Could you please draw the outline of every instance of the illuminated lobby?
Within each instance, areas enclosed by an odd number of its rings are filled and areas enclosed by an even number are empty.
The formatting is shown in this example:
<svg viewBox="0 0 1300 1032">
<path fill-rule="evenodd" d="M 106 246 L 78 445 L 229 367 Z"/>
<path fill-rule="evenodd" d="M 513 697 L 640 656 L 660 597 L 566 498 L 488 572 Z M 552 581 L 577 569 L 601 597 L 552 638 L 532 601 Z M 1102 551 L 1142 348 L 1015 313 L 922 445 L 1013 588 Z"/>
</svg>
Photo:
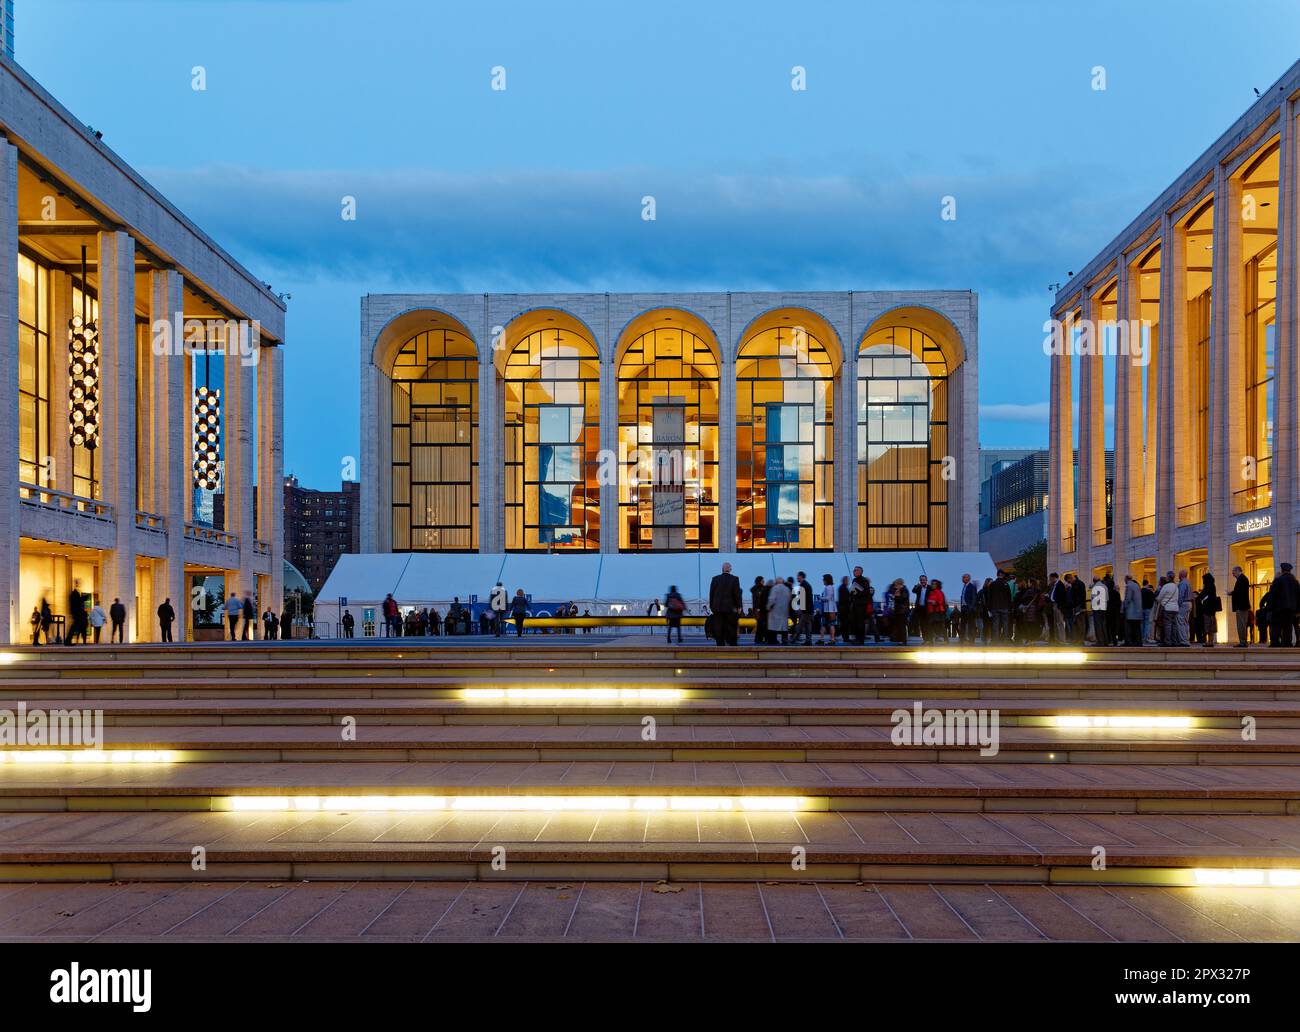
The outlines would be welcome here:
<svg viewBox="0 0 1300 1032">
<path fill-rule="evenodd" d="M 1226 602 L 1233 566 L 1241 566 L 1252 583 L 1255 607 L 1281 562 L 1296 563 L 1300 451 L 1296 439 L 1300 376 L 1296 351 L 1298 169 L 1300 64 L 1296 64 L 1104 249 L 1058 290 L 1052 314 L 1069 346 L 1055 349 L 1051 365 L 1049 568 L 1085 576 L 1110 571 L 1152 581 L 1168 570 L 1188 569 L 1195 588 L 1208 570 Z M 1107 479 L 1104 457 L 1113 444 L 1115 476 Z M 1077 470 L 1065 459 L 1077 451 Z"/>
<path fill-rule="evenodd" d="M 362 303 L 362 553 L 632 555 L 662 565 L 656 554 L 717 557 L 788 553 L 962 552 L 977 549 L 976 296 L 969 292 L 870 292 L 515 295 L 368 295 Z"/>
<path fill-rule="evenodd" d="M 259 606 L 279 605 L 283 582 L 280 489 L 253 496 L 258 478 L 281 484 L 284 302 L 170 203 L 17 65 L 0 60 L 0 322 L 0 595 L 7 604 L 0 642 L 31 641 L 31 616 L 45 599 L 54 619 L 48 635 L 52 642 L 70 627 L 69 594 L 74 587 L 109 611 L 115 597 L 126 607 L 125 641 L 159 641 L 158 606 L 168 598 L 176 614 L 173 640 L 189 638 L 196 584 L 254 595 Z M 224 493 L 224 518 L 214 525 L 212 499 Z"/>
</svg>

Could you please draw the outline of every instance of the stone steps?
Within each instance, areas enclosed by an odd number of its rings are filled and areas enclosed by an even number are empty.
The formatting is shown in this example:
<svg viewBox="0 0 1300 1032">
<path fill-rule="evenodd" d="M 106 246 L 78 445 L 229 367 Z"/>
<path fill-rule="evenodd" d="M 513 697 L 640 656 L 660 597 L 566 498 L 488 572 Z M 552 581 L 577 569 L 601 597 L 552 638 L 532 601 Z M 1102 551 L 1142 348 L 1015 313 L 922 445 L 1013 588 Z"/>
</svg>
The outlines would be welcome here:
<svg viewBox="0 0 1300 1032">
<path fill-rule="evenodd" d="M 445 815 L 30 814 L 1 817 L 0 879 L 216 881 L 229 880 L 452 880 L 513 881 L 544 879 L 702 881 L 976 882 L 986 883 L 1190 885 L 1206 877 L 1198 872 L 1243 868 L 1264 872 L 1291 869 L 1300 857 L 1300 833 L 1293 818 L 1250 816 L 1082 816 L 903 812 L 831 814 L 467 814 Z M 201 847 L 201 866 L 195 868 L 196 847 Z"/>
<path fill-rule="evenodd" d="M 339 725 L 217 724 L 135 726 L 118 722 L 105 727 L 103 747 L 110 757 L 139 751 L 167 753 L 167 762 L 396 762 L 458 760 L 489 761 L 665 761 L 848 762 L 889 763 L 927 761 L 947 763 L 1148 763 L 1209 764 L 1221 762 L 1279 764 L 1300 763 L 1300 729 L 1262 727 L 1252 741 L 1243 741 L 1239 727 L 1162 729 L 1066 728 L 1027 725 L 999 728 L 997 753 L 985 756 L 975 748 L 946 748 L 924 744 L 894 745 L 889 724 L 832 726 L 792 725 L 663 724 L 652 741 L 644 739 L 640 720 L 617 723 L 511 724 L 372 725 L 358 722 L 355 738 L 344 738 Z M 55 749 L 53 760 L 67 752 Z"/>
<path fill-rule="evenodd" d="M 0 666 L 0 707 L 102 709 L 107 751 L 135 762 L 0 762 L 0 880 L 123 880 L 683 880 L 1194 884 L 1197 870 L 1245 869 L 1251 878 L 1300 876 L 1300 655 L 1268 650 L 1093 650 L 1079 666 L 925 664 L 896 649 L 664 649 L 530 641 L 526 647 L 257 645 L 19 651 Z M 893 746 L 891 716 L 918 699 L 924 708 L 998 710 L 999 750 L 991 757 L 958 745 Z M 1179 717 L 1189 726 L 1057 727 L 1060 716 Z M 192 869 L 193 849 L 202 846 L 207 869 Z M 559 699 L 520 695 L 518 688 L 548 690 Z M 342 738 L 346 717 L 356 720 L 356 740 Z M 1244 717 L 1254 719 L 1254 740 L 1241 738 Z M 641 738 L 646 716 L 656 721 L 652 739 Z M 509 859 L 498 871 L 494 847 Z"/>
</svg>

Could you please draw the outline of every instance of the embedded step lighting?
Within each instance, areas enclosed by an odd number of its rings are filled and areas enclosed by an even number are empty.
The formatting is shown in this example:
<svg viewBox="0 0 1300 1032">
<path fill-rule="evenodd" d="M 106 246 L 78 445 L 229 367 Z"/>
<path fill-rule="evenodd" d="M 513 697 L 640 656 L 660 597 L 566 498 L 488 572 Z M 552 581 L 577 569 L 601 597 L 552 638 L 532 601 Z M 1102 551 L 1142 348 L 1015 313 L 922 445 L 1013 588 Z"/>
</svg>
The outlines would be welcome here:
<svg viewBox="0 0 1300 1032">
<path fill-rule="evenodd" d="M 405 812 L 518 811 L 547 812 L 637 812 L 687 811 L 710 812 L 774 812 L 778 813 L 823 812 L 829 809 L 829 798 L 798 796 L 660 796 L 644 795 L 622 796 L 583 795 L 482 795 L 432 796 L 391 794 L 387 795 L 305 795 L 267 796 L 255 795 L 214 797 L 211 808 L 236 812 L 273 811 L 319 812 L 355 812 L 378 811 Z"/>
<path fill-rule="evenodd" d="M 0 763 L 23 764 L 97 764 L 112 765 L 135 764 L 162 764 L 176 762 L 176 753 L 168 750 L 143 750 L 121 749 L 105 750 L 15 749 L 0 749 Z"/>
<path fill-rule="evenodd" d="M 460 696 L 468 701 L 544 702 L 549 701 L 589 701 L 594 702 L 617 701 L 638 701 L 671 702 L 679 701 L 684 695 L 683 690 L 676 688 L 556 687 L 512 687 L 508 688 L 466 688 L 461 690 Z"/>
<path fill-rule="evenodd" d="M 1169 716 L 1122 714 L 1094 714 L 1090 715 L 1058 715 L 1053 718 L 1054 727 L 1065 729 L 1098 728 L 1114 728 L 1148 730 L 1188 729 L 1193 727 L 1193 718 L 1186 716 Z"/>
<path fill-rule="evenodd" d="M 1261 886 L 1266 887 L 1300 887 L 1300 869 L 1292 868 L 1197 868 L 1192 871 L 1195 885 L 1209 887 Z"/>
<path fill-rule="evenodd" d="M 1080 651 L 1011 650 L 947 649 L 915 650 L 908 655 L 914 662 L 933 665 L 992 665 L 1064 666 L 1084 664 L 1087 660 L 1087 653 Z"/>
</svg>

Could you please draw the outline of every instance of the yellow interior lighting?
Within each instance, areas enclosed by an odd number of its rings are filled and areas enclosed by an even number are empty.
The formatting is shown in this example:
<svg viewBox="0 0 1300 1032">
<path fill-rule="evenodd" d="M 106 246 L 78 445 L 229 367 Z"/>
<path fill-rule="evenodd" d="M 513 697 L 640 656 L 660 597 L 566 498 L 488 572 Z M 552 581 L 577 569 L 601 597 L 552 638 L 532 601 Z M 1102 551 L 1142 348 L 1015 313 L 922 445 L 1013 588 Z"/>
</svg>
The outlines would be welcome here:
<svg viewBox="0 0 1300 1032">
<path fill-rule="evenodd" d="M 1054 725 L 1058 728 L 1078 729 L 1083 728 L 1115 728 L 1156 730 L 1154 729 L 1187 729 L 1193 727 L 1193 718 L 1186 716 L 1171 716 L 1116 714 L 1094 714 L 1090 715 L 1059 715 L 1053 718 Z"/>
<path fill-rule="evenodd" d="M 1002 650 L 933 649 L 929 650 L 919 650 L 909 653 L 910 658 L 917 663 L 939 665 L 1004 665 L 1055 666 L 1078 665 L 1087 662 L 1087 653 L 1080 651 Z"/>
<path fill-rule="evenodd" d="M 549 701 L 639 701 L 672 702 L 679 701 L 685 693 L 679 688 L 655 688 L 579 687 L 547 687 L 467 688 L 461 690 L 461 698 L 471 701 L 542 702 Z"/>
<path fill-rule="evenodd" d="M 1300 887 L 1300 869 L 1288 868 L 1194 868 L 1192 874 L 1196 885 L 1210 887 L 1235 886 Z"/>
<path fill-rule="evenodd" d="M 796 813 L 827 810 L 829 801 L 824 797 L 785 796 L 693 796 L 510 795 L 500 796 L 472 795 L 449 796 L 397 795 L 294 795 L 268 796 L 224 796 L 214 800 L 213 808 L 238 812 L 349 812 L 372 811 L 414 812 L 515 811 L 550 812 L 648 812 L 679 811 Z"/>
<path fill-rule="evenodd" d="M 7 762 L 13 764 L 95 764 L 119 765 L 128 764 L 158 764 L 177 762 L 176 752 L 167 750 L 132 750 L 128 749 L 98 750 L 23 749 L 19 750 L 6 749 L 0 751 L 0 763 Z"/>
</svg>

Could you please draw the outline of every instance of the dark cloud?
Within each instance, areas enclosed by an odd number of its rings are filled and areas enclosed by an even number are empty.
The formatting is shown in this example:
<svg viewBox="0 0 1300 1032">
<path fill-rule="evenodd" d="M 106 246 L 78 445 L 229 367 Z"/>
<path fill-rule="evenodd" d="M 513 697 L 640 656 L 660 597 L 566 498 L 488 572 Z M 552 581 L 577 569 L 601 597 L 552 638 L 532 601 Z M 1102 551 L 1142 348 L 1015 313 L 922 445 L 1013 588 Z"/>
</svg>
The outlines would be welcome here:
<svg viewBox="0 0 1300 1032">
<path fill-rule="evenodd" d="M 266 172 L 241 167 L 213 167 L 189 171 L 151 170 L 150 177 L 183 209 L 264 278 L 348 279 L 415 290 L 522 290 L 948 288 L 1019 297 L 1039 292 L 1102 245 L 1096 226 L 1122 227 L 1115 201 L 1076 169 L 1011 177 L 982 172 L 916 180 L 883 169 L 874 175 L 685 175 L 638 168 L 604 172 L 515 171 L 494 175 L 405 170 L 388 173 Z M 340 219 L 342 197 L 356 197 L 357 221 Z M 655 197 L 657 219 L 649 223 L 641 217 L 643 196 Z M 940 219 L 945 196 L 956 198 L 957 220 Z"/>
</svg>

